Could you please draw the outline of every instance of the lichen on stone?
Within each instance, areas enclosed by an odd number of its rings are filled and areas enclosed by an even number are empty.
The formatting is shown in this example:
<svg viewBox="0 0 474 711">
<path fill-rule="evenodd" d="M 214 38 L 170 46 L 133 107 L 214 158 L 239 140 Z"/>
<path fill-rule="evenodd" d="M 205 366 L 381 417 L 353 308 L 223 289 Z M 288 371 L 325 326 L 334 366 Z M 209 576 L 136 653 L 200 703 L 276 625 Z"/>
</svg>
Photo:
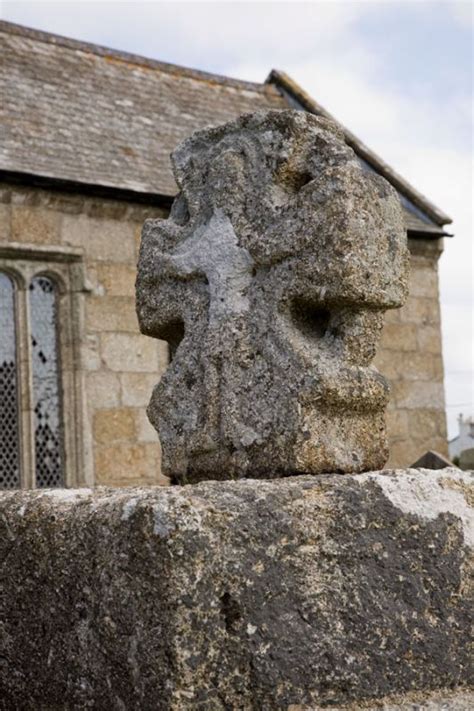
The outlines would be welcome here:
<svg viewBox="0 0 474 711">
<path fill-rule="evenodd" d="M 334 123 L 304 112 L 287 110 L 249 114 L 227 124 L 196 132 L 176 149 L 171 159 L 180 191 L 167 220 L 148 220 L 143 229 L 137 283 L 137 309 L 142 333 L 168 341 L 172 360 L 154 391 L 147 413 L 161 436 L 163 472 L 181 484 L 211 478 L 272 477 L 329 471 L 356 472 L 380 468 L 388 457 L 383 416 L 390 388 L 372 364 L 385 310 L 402 305 L 406 294 L 408 257 L 405 226 L 397 193 L 382 177 L 364 169 Z"/>
</svg>

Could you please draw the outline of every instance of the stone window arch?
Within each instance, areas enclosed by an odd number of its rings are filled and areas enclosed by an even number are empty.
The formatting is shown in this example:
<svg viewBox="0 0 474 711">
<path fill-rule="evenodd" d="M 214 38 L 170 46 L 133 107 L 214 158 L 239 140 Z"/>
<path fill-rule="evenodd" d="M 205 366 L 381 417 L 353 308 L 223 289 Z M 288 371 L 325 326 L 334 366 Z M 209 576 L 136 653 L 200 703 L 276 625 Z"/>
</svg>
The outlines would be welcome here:
<svg viewBox="0 0 474 711">
<path fill-rule="evenodd" d="M 85 483 L 82 450 L 82 397 L 79 349 L 81 337 L 81 302 L 85 289 L 81 254 L 70 250 L 58 252 L 51 250 L 10 246 L 0 248 L 0 392 L 0 488 L 33 488 L 75 486 Z"/>
</svg>

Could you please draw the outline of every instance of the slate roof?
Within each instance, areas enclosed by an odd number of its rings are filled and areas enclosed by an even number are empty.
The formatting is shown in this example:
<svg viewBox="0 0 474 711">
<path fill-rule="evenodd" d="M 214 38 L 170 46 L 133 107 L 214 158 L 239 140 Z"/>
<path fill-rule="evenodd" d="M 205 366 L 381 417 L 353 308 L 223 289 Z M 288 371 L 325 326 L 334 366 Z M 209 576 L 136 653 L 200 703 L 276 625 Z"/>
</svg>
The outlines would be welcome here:
<svg viewBox="0 0 474 711">
<path fill-rule="evenodd" d="M 171 198 L 176 192 L 168 155 L 180 141 L 198 128 L 227 121 L 242 113 L 269 108 L 283 109 L 291 106 L 323 115 L 329 114 L 282 72 L 273 71 L 264 84 L 242 81 L 164 63 L 60 37 L 0 21 L 0 83 L 2 100 L 0 104 L 0 170 L 8 173 L 152 196 Z M 451 222 L 450 218 L 423 197 L 344 128 L 347 141 L 356 151 L 367 168 L 382 173 L 398 189 L 405 207 L 409 233 L 438 236 L 443 233 L 442 225 Z"/>
</svg>

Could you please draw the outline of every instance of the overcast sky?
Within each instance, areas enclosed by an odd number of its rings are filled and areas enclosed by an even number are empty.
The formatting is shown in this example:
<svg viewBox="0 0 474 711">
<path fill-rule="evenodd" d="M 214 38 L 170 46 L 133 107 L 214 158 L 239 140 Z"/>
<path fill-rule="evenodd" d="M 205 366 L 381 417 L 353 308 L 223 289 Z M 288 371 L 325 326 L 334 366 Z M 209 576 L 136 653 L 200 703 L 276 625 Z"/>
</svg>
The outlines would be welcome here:
<svg viewBox="0 0 474 711">
<path fill-rule="evenodd" d="M 116 2 L 64 0 L 53 2 L 0 1 L 2 19 L 166 61 L 259 82 L 265 79 L 271 68 L 283 69 L 320 103 L 453 219 L 454 239 L 446 241 L 440 267 L 443 340 L 450 437 L 457 433 L 456 414 L 474 415 L 473 349 L 474 351 L 472 215 L 472 4 L 468 2 L 417 0 L 390 2 L 381 0 L 292 3 L 260 2 Z"/>
</svg>

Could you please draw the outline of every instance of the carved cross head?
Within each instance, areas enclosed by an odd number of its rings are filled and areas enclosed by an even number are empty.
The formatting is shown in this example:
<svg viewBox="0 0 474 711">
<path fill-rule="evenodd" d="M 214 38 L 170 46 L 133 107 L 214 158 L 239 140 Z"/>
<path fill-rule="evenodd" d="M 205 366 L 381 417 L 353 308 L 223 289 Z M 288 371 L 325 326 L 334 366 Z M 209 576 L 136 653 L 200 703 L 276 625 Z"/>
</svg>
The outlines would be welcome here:
<svg viewBox="0 0 474 711">
<path fill-rule="evenodd" d="M 245 477 L 273 477 L 330 471 L 354 472 L 383 467 L 387 454 L 384 420 L 389 385 L 371 364 L 382 325 L 384 310 L 402 305 L 406 292 L 408 252 L 401 207 L 395 190 L 380 176 L 363 167 L 335 124 L 307 113 L 287 110 L 246 115 L 231 123 L 197 132 L 178 147 L 171 158 L 179 191 L 167 220 L 148 220 L 143 229 L 137 284 L 137 308 L 142 333 L 169 341 L 171 363 L 154 390 L 147 413 L 160 435 L 163 453 L 163 472 L 179 483 Z"/>
</svg>

